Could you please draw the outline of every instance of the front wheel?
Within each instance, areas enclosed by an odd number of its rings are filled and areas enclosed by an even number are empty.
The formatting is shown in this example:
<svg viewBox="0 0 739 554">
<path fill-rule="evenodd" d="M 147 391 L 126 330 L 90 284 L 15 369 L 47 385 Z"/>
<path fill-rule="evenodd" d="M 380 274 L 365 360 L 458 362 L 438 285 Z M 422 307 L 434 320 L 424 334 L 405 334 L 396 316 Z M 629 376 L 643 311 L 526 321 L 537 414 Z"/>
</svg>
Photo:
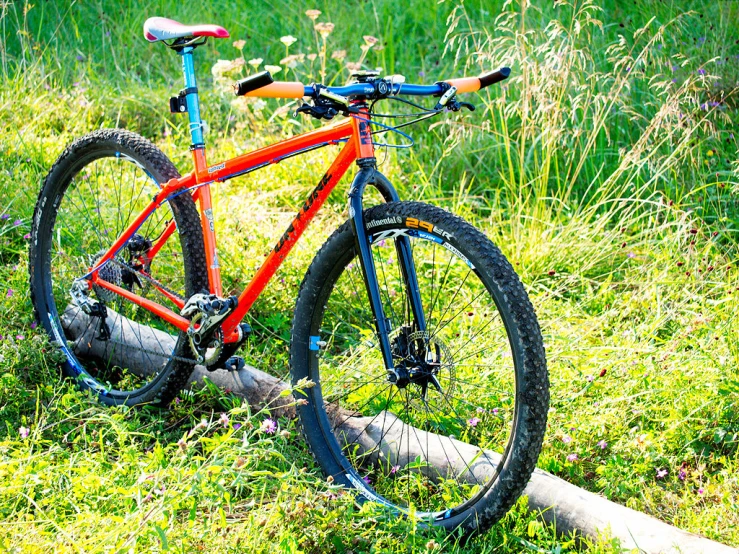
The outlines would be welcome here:
<svg viewBox="0 0 739 554">
<path fill-rule="evenodd" d="M 325 473 L 344 486 L 356 490 L 360 501 L 371 501 L 394 514 L 413 514 L 426 524 L 468 532 L 487 528 L 504 515 L 525 487 L 536 464 L 545 431 L 549 396 L 547 369 L 540 330 L 532 306 L 523 287 L 510 264 L 486 236 L 456 216 L 435 207 L 415 202 L 396 202 L 367 209 L 364 217 L 389 329 L 393 361 L 405 376 L 401 383 L 386 373 L 349 221 L 330 237 L 313 261 L 302 284 L 295 311 L 291 349 L 292 383 L 308 378 L 316 385 L 302 389 L 307 403 L 299 408 L 301 424 L 310 448 Z M 394 244 L 397 237 L 409 237 L 427 326 L 423 331 L 415 324 Z"/>
</svg>

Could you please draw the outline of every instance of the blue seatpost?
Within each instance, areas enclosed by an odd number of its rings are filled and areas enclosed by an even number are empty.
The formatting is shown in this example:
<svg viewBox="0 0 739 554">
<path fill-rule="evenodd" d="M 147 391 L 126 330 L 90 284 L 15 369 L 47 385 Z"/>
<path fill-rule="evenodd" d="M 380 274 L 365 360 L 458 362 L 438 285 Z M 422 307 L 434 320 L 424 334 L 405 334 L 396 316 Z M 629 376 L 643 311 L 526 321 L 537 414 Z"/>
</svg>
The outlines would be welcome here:
<svg viewBox="0 0 739 554">
<path fill-rule="evenodd" d="M 190 148 L 203 148 L 204 144 L 202 122 L 200 114 L 198 90 L 196 84 L 196 82 L 193 59 L 193 47 L 184 47 L 179 52 L 182 58 L 182 68 L 184 77 L 187 108 L 192 143 Z"/>
</svg>

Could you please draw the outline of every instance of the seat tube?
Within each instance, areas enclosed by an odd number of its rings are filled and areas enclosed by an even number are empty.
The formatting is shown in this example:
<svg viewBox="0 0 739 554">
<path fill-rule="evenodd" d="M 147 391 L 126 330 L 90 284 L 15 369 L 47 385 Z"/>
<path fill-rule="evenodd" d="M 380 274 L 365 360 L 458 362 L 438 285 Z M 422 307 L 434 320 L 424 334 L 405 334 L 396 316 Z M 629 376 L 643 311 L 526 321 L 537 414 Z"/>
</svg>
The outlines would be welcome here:
<svg viewBox="0 0 739 554">
<path fill-rule="evenodd" d="M 195 75 L 193 57 L 193 47 L 185 47 L 180 51 L 185 87 L 187 109 L 191 139 L 191 148 L 193 155 L 195 170 L 196 182 L 201 183 L 200 176 L 206 169 L 205 149 L 201 116 L 200 115 L 199 98 Z M 197 189 L 197 198 L 200 204 L 201 222 L 210 288 L 210 292 L 219 296 L 222 296 L 222 289 L 219 260 L 217 252 L 212 201 L 210 186 L 207 184 Z"/>
</svg>

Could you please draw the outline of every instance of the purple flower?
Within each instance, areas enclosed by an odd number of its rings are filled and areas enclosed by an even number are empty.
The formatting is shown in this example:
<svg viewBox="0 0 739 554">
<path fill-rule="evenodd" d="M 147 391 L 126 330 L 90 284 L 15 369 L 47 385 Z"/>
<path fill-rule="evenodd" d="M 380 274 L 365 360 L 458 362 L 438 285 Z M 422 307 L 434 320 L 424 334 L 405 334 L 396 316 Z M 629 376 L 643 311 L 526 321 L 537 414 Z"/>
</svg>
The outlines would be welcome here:
<svg viewBox="0 0 739 554">
<path fill-rule="evenodd" d="M 229 423 L 229 418 L 228 414 L 224 413 L 222 413 L 219 419 L 219 420 L 223 425 L 224 427 L 228 427 Z"/>
<path fill-rule="evenodd" d="M 29 428 L 22 426 L 21 426 L 18 431 L 21 438 L 25 439 L 29 436 L 30 430 Z"/>
<path fill-rule="evenodd" d="M 31 236 L 31 235 L 32 234 L 28 233 L 23 236 L 23 238 L 26 240 L 30 240 Z"/>
<path fill-rule="evenodd" d="M 22 224 L 22 220 L 18 219 L 17 218 L 14 222 L 14 226 L 18 226 Z"/>
<path fill-rule="evenodd" d="M 14 290 L 11 288 L 10 287 L 7 291 L 6 297 L 10 298 L 11 297 L 14 295 Z"/>
<path fill-rule="evenodd" d="M 573 462 L 577 460 L 578 459 L 578 455 L 576 453 L 572 453 L 567 456 L 567 461 L 569 462 Z"/>
<path fill-rule="evenodd" d="M 703 487 L 701 487 L 697 490 L 697 494 L 702 495 L 703 495 L 705 491 L 704 491 Z"/>
<path fill-rule="evenodd" d="M 234 430 L 237 430 L 241 428 L 242 426 L 243 425 L 239 423 L 235 423 L 233 426 Z"/>
<path fill-rule="evenodd" d="M 398 465 L 393 465 L 390 470 L 390 474 L 394 474 L 397 473 L 400 468 L 400 466 Z"/>
<path fill-rule="evenodd" d="M 480 419 L 476 417 L 474 417 L 470 419 L 466 422 L 472 427 L 476 427 L 477 425 L 480 421 Z"/>
<path fill-rule="evenodd" d="M 25 338 L 25 336 L 21 334 L 17 334 L 19 335 L 16 335 L 16 339 L 20 341 L 20 340 L 24 340 Z"/>
<path fill-rule="evenodd" d="M 634 253 L 633 252 L 629 252 L 627 255 L 628 258 L 632 258 L 632 259 L 636 257 Z"/>
<path fill-rule="evenodd" d="M 493 411 L 493 415 L 497 415 L 499 410 L 498 408 L 493 408 L 492 413 Z"/>
<path fill-rule="evenodd" d="M 608 445 L 606 441 L 604 440 L 602 440 L 597 443 L 597 445 L 603 450 L 605 450 L 606 449 Z"/>
<path fill-rule="evenodd" d="M 678 476 L 681 481 L 683 481 L 686 479 L 687 475 L 685 470 L 684 469 L 680 469 Z"/>
<path fill-rule="evenodd" d="M 479 405 L 476 409 L 476 412 L 480 414 L 485 412 L 483 411 L 485 411 L 483 407 L 479 407 Z"/>
<path fill-rule="evenodd" d="M 384 239 L 378 241 L 377 246 L 381 248 L 384 247 L 385 247 L 386 243 Z"/>
<path fill-rule="evenodd" d="M 30 326 L 30 327 L 32 330 L 36 329 L 37 325 L 37 322 L 35 321 L 33 321 Z"/>
<path fill-rule="evenodd" d="M 84 56 L 80 54 L 79 53 L 76 57 L 77 61 L 82 61 L 84 60 Z"/>
<path fill-rule="evenodd" d="M 671 66 L 671 70 L 673 71 L 677 71 L 679 68 L 680 67 L 676 65 L 672 65 L 674 66 Z"/>
<path fill-rule="evenodd" d="M 259 430 L 268 434 L 274 434 L 277 429 L 277 423 L 270 418 L 266 418 L 262 423 Z"/>
<path fill-rule="evenodd" d="M 425 77 L 425 72 L 423 71 L 419 71 L 418 75 L 420 76 L 418 77 Z"/>
<path fill-rule="evenodd" d="M 369 485 L 371 484 L 371 480 L 369 476 L 365 476 L 364 475 L 363 480 L 367 485 Z"/>
<path fill-rule="evenodd" d="M 662 479 L 667 476 L 668 472 L 668 470 L 666 469 L 657 469 L 656 472 L 656 476 L 658 479 Z"/>
<path fill-rule="evenodd" d="M 8 220 L 10 217 L 10 215 L 6 213 L 5 213 L 0 216 L 2 219 L 3 220 Z"/>
<path fill-rule="evenodd" d="M 705 70 L 701 68 L 702 69 L 698 69 L 697 73 L 700 75 L 705 75 L 706 71 Z"/>
<path fill-rule="evenodd" d="M 572 438 L 568 435 L 564 435 L 562 439 L 562 441 L 564 444 L 568 444 L 572 442 Z"/>
</svg>

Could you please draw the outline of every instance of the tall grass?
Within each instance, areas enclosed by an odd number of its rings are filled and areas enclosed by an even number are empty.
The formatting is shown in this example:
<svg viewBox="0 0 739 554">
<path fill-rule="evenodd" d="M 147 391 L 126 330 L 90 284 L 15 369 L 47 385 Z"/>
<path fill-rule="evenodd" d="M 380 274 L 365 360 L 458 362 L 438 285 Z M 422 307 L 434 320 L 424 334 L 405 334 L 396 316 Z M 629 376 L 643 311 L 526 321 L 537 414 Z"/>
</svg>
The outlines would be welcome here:
<svg viewBox="0 0 739 554">
<path fill-rule="evenodd" d="M 0 335 L 0 385 L 4 399 L 0 467 L 7 490 L 1 500 L 4 544 L 23 549 L 165 549 L 324 551 L 432 551 L 565 551 L 575 546 L 519 510 L 487 536 L 467 546 L 436 534 L 424 535 L 399 522 L 380 522 L 323 483 L 289 423 L 280 422 L 290 436 L 266 436 L 257 432 L 264 414 L 252 414 L 214 390 L 184 401 L 169 413 L 105 411 L 57 380 L 54 355 L 31 323 L 24 268 L 28 222 L 41 179 L 66 142 L 99 126 L 124 126 L 150 136 L 184 169 L 189 167 L 186 124 L 164 112 L 167 96 L 180 88 L 176 57 L 140 38 L 143 18 L 159 14 L 184 21 L 213 20 L 247 42 L 241 51 L 227 41 L 214 42 L 196 52 L 205 114 L 211 126 L 209 158 L 215 161 L 314 125 L 291 117 L 291 106 L 238 104 L 212 84 L 216 60 L 253 60 L 283 67 L 278 77 L 343 81 L 350 61 L 423 82 L 510 65 L 514 71 L 508 81 L 469 100 L 482 105 L 474 114 L 454 114 L 414 133 L 419 149 L 389 153 L 382 166 L 406 198 L 421 198 L 456 211 L 485 230 L 513 262 L 532 297 L 544 329 L 553 389 L 550 427 L 540 466 L 591 490 L 685 528 L 738 545 L 739 349 L 735 330 L 739 321 L 736 235 L 739 221 L 736 128 L 739 3 L 675 5 L 659 2 L 558 2 L 554 4 L 418 1 L 410 11 L 380 0 L 350 6 L 332 1 L 297 7 L 286 0 L 246 6 L 234 1 L 210 5 L 149 2 L 144 13 L 136 2 L 99 2 L 18 2 L 1 4 L 0 193 L 8 219 L 0 221 Z M 236 237 L 222 245 L 227 287 L 243 286 L 334 153 L 326 149 L 310 154 L 302 164 L 287 161 L 216 191 L 219 233 Z M 346 217 L 344 195 L 338 193 L 252 314 L 256 335 L 244 357 L 283 377 L 292 304 L 302 273 L 327 233 Z M 184 452 L 176 443 L 204 417 L 209 421 Z M 313 27 L 316 22 L 336 23 L 325 44 Z M 217 424 L 219 412 L 227 410 L 244 431 Z M 249 480 L 230 465 L 246 452 Z M 309 6 L 324 12 L 315 23 L 302 13 Z M 380 43 L 363 51 L 364 35 L 376 36 Z M 606 542 L 588 547 L 593 552 L 615 551 Z M 278 39 L 287 34 L 299 39 L 287 47 Z M 27 440 L 19 438 L 20 426 L 32 430 Z"/>
</svg>

